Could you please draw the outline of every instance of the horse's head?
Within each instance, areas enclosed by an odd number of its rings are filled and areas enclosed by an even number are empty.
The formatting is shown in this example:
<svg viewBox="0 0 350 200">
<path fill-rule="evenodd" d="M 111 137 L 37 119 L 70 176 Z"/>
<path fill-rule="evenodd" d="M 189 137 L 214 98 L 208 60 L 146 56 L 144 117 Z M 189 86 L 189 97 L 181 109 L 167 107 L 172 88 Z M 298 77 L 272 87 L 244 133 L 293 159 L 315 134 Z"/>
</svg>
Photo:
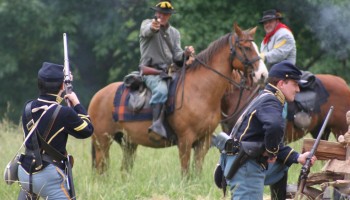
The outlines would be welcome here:
<svg viewBox="0 0 350 200">
<path fill-rule="evenodd" d="M 260 58 L 260 54 L 257 46 L 254 41 L 254 37 L 257 27 L 252 28 L 244 31 L 235 23 L 234 26 L 234 30 L 235 34 L 230 38 L 230 45 L 231 53 L 230 60 L 231 58 L 231 63 L 235 68 L 240 70 L 244 72 L 247 77 L 249 73 L 252 74 L 254 82 L 265 81 L 268 75 L 268 71 L 264 63 Z"/>
</svg>

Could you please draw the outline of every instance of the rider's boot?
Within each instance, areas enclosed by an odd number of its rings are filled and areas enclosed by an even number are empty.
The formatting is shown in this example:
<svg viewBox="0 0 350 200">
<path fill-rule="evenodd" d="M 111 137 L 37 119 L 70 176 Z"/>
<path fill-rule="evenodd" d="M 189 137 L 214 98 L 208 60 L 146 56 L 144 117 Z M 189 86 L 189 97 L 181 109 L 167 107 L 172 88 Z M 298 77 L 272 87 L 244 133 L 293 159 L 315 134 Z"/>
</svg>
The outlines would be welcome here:
<svg viewBox="0 0 350 200">
<path fill-rule="evenodd" d="M 158 141 L 164 138 L 167 138 L 166 130 L 163 123 L 164 117 L 164 112 L 165 106 L 162 104 L 155 104 L 153 107 L 153 123 L 149 128 L 148 130 L 150 138 L 153 140 Z"/>
</svg>

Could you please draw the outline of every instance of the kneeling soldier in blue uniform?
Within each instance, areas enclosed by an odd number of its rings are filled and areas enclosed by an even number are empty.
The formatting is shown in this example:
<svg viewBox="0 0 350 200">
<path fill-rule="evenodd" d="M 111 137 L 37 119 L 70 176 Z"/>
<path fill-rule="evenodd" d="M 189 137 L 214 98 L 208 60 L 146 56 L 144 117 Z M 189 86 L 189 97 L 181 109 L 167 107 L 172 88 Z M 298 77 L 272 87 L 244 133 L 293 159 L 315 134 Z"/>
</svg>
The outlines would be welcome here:
<svg viewBox="0 0 350 200">
<path fill-rule="evenodd" d="M 286 123 L 285 119 L 287 110 L 285 108 L 286 101 L 291 102 L 293 101 L 297 92 L 299 92 L 299 84 L 301 73 L 294 65 L 287 61 L 283 61 L 272 66 L 269 72 L 268 83 L 262 93 L 251 102 L 235 125 L 231 133 L 234 142 L 221 153 L 220 164 L 232 193 L 232 199 L 256 200 L 263 199 L 263 195 L 264 185 L 271 185 L 281 180 L 287 173 L 288 168 L 294 163 L 304 164 L 310 152 L 306 152 L 302 154 L 297 153 L 290 147 L 283 144 L 284 131 Z M 277 199 L 285 199 L 285 194 L 277 195 Z M 312 157 L 311 162 L 315 163 L 316 157 Z"/>
<path fill-rule="evenodd" d="M 67 176 L 65 171 L 69 171 L 67 163 L 67 152 L 66 147 L 68 135 L 81 139 L 87 138 L 91 136 L 93 132 L 93 127 L 87 114 L 86 110 L 80 103 L 78 98 L 74 92 L 65 95 L 64 98 L 69 100 L 71 107 L 58 105 L 62 102 L 61 96 L 64 86 L 64 79 L 63 66 L 45 62 L 42 66 L 38 73 L 38 86 L 40 93 L 39 97 L 32 101 L 27 102 L 22 116 L 22 120 L 25 140 L 25 154 L 20 158 L 21 164 L 18 170 L 19 181 L 21 187 L 21 191 L 18 199 L 33 199 L 39 196 L 45 199 L 75 199 L 75 196 L 71 197 L 73 187 L 72 177 Z"/>
</svg>

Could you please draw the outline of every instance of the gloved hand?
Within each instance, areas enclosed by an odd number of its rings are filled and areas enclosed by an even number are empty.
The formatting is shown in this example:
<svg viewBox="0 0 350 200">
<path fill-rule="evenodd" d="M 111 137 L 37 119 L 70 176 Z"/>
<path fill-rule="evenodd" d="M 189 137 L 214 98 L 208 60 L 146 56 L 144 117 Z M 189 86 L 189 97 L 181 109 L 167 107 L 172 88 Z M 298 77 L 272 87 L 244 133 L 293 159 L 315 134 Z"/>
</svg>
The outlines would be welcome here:
<svg viewBox="0 0 350 200">
<path fill-rule="evenodd" d="M 193 46 L 185 46 L 184 54 L 186 57 L 186 58 L 195 54 L 195 50 Z"/>
</svg>

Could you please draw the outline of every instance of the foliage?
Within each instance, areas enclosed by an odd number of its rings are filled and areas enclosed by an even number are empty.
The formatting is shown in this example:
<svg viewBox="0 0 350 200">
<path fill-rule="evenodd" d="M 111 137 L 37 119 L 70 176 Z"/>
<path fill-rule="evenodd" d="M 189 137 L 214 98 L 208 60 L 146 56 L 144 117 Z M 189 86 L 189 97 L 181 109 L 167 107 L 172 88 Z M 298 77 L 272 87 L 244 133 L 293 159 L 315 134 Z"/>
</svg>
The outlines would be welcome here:
<svg viewBox="0 0 350 200">
<path fill-rule="evenodd" d="M 18 121 L 23 104 L 28 99 L 37 97 L 36 80 L 37 72 L 43 61 L 49 61 L 63 64 L 63 54 L 62 33 L 66 32 L 68 36 L 70 63 L 74 76 L 74 89 L 78 94 L 82 102 L 86 107 L 95 92 L 110 82 L 121 80 L 127 73 L 138 69 L 139 56 L 139 27 L 143 19 L 152 17 L 154 13 L 149 8 L 158 1 L 141 0 L 112 0 L 108 1 L 88 0 L 73 1 L 65 0 L 0 0 L 0 27 L 2 31 L 0 35 L 0 61 L 3 65 L 0 69 L 0 90 L 4 92 L 0 97 L 0 118 L 5 116 L 14 121 Z M 318 73 L 329 73 L 341 76 L 349 81 L 350 73 L 348 69 L 350 42 L 346 34 L 350 31 L 350 25 L 346 21 L 349 17 L 350 2 L 343 0 L 337 0 L 329 1 L 325 0 L 265 1 L 252 0 L 248 2 L 243 0 L 229 1 L 225 0 L 213 1 L 191 0 L 193 1 L 173 1 L 174 7 L 179 12 L 171 17 L 171 24 L 178 28 L 182 37 L 182 46 L 193 45 L 197 52 L 204 50 L 209 44 L 220 36 L 231 31 L 234 21 L 245 30 L 258 25 L 255 41 L 259 45 L 264 35 L 263 27 L 257 23 L 265 9 L 277 8 L 282 11 L 284 15 L 283 21 L 292 29 L 297 42 L 297 65 L 303 69 Z"/>
</svg>

